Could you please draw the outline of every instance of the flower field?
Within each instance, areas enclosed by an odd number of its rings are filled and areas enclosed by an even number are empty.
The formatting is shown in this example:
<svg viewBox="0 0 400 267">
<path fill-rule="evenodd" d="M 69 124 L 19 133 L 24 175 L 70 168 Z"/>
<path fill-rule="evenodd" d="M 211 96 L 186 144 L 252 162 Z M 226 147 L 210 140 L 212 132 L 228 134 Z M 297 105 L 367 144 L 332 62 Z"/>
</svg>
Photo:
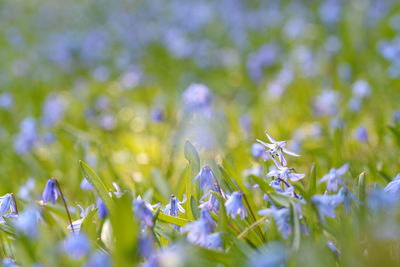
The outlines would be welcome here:
<svg viewBox="0 0 400 267">
<path fill-rule="evenodd" d="M 400 266 L 400 2 L 393 0 L 260 1 L 256 0 L 93 1 L 5 0 L 0 3 L 0 256 L 3 266 L 51 267 L 55 266 L 118 267 L 134 266 L 153 267 L 206 266 L 293 267 L 297 266 L 328 267 Z"/>
</svg>

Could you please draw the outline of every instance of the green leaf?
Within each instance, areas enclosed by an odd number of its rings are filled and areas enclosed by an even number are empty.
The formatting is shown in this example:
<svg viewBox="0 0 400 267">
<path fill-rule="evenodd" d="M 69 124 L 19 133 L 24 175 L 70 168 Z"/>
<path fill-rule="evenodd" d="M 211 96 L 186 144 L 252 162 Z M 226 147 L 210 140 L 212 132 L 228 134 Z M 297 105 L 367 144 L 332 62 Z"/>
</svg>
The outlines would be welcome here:
<svg viewBox="0 0 400 267">
<path fill-rule="evenodd" d="M 152 172 L 152 176 L 154 184 L 154 185 L 164 198 L 168 199 L 171 193 L 171 190 L 169 184 L 165 178 L 160 172 L 158 169 L 153 169 Z"/>
<path fill-rule="evenodd" d="M 199 200 L 200 195 L 200 191 L 199 182 L 193 183 L 193 179 L 197 174 L 200 170 L 200 159 L 198 154 L 194 146 L 188 141 L 186 141 L 184 149 L 184 153 L 185 157 L 188 161 L 188 165 L 187 165 L 185 173 L 186 195 L 189 200 L 194 196 Z M 194 219 L 194 215 L 192 209 L 191 201 L 189 201 L 188 201 L 185 206 L 187 212 L 186 215 L 189 219 Z"/>
<path fill-rule="evenodd" d="M 114 203 L 112 198 L 110 197 L 109 192 L 104 184 L 98 175 L 92 170 L 88 164 L 82 161 L 79 161 L 84 176 L 95 189 L 98 194 L 110 212 L 111 211 L 113 210 Z"/>
<path fill-rule="evenodd" d="M 81 231 L 84 232 L 90 237 L 94 240 L 96 239 L 96 225 L 94 221 L 94 220 L 96 213 L 97 210 L 95 209 L 91 209 L 84 219 L 81 225 Z"/>
<path fill-rule="evenodd" d="M 197 173 L 200 171 L 200 158 L 195 147 L 188 141 L 186 141 L 185 144 L 184 149 L 184 153 L 185 157 L 188 161 L 190 165 L 191 165 L 194 172 Z"/>
<path fill-rule="evenodd" d="M 359 175 L 358 184 L 358 198 L 360 202 L 360 220 L 363 221 L 365 217 L 366 211 L 365 200 L 366 202 L 366 183 L 365 172 L 363 172 Z"/>
<path fill-rule="evenodd" d="M 180 226 L 186 226 L 190 221 L 186 219 L 178 217 L 174 217 L 166 214 L 160 213 L 159 212 L 158 219 L 165 222 L 174 224 Z"/>
<path fill-rule="evenodd" d="M 193 216 L 196 220 L 200 218 L 200 210 L 199 210 L 197 201 L 195 200 L 193 196 L 191 196 L 190 199 L 191 213 L 192 211 Z"/>
<path fill-rule="evenodd" d="M 309 198 L 314 195 L 316 191 L 317 177 L 316 170 L 316 166 L 314 162 L 311 167 L 309 178 L 309 182 L 308 191 L 308 196 Z"/>
<path fill-rule="evenodd" d="M 292 245 L 292 249 L 297 250 L 299 249 L 300 245 L 301 234 L 300 223 L 297 211 L 295 205 L 293 201 L 290 201 L 290 216 L 292 225 L 293 233 Z"/>
</svg>

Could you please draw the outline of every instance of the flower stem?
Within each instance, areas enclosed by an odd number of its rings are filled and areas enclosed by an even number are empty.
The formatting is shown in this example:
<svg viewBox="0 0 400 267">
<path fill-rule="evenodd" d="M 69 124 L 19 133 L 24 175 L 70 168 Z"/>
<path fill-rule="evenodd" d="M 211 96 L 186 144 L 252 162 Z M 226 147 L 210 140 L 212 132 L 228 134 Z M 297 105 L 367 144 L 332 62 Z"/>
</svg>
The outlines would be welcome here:
<svg viewBox="0 0 400 267">
<path fill-rule="evenodd" d="M 68 209 L 64 195 L 62 192 L 61 188 L 57 179 L 54 179 L 56 185 L 59 192 L 65 208 L 68 218 L 68 219 L 70 223 L 72 232 L 75 233 L 72 221 L 69 210 Z"/>
</svg>

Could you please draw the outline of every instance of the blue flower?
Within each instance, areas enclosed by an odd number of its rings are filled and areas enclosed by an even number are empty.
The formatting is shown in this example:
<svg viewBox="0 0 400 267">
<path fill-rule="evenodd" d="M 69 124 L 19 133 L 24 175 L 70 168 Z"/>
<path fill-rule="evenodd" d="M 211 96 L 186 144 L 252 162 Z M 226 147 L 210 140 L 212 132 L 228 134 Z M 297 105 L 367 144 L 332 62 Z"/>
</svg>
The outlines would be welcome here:
<svg viewBox="0 0 400 267">
<path fill-rule="evenodd" d="M 2 109 L 9 110 L 12 106 L 14 101 L 13 100 L 13 96 L 6 92 L 0 94 L 0 109 Z"/>
<path fill-rule="evenodd" d="M 332 168 L 329 172 L 329 173 L 324 176 L 320 179 L 319 183 L 326 182 L 327 182 L 327 188 L 328 192 L 336 192 L 338 189 L 339 184 L 343 186 L 344 182 L 341 177 L 346 173 L 349 167 L 349 166 L 348 162 L 341 167 L 337 169 Z"/>
<path fill-rule="evenodd" d="M 340 252 L 336 246 L 332 241 L 328 241 L 326 244 L 329 249 L 337 256 L 340 256 L 341 253 Z"/>
<path fill-rule="evenodd" d="M 269 243 L 258 249 L 254 255 L 250 255 L 249 260 L 249 264 L 246 266 L 253 267 L 277 267 L 286 266 L 287 257 L 288 255 L 286 247 L 282 243 L 270 242 Z"/>
<path fill-rule="evenodd" d="M 89 254 L 91 246 L 89 241 L 85 234 L 81 232 L 79 232 L 75 234 L 74 233 L 70 234 L 65 240 L 63 244 L 63 248 L 65 253 L 66 253 L 72 258 L 76 260 L 78 260 L 84 257 Z"/>
<path fill-rule="evenodd" d="M 335 212 L 335 208 L 343 201 L 342 197 L 338 195 L 314 195 L 312 198 L 312 202 L 318 209 L 319 214 L 322 221 L 325 221 L 325 216 L 332 218 L 336 216 Z"/>
<path fill-rule="evenodd" d="M 102 219 L 106 218 L 108 214 L 108 210 L 106 206 L 103 202 L 101 198 L 97 198 L 96 204 L 97 208 L 97 212 L 100 219 Z"/>
<path fill-rule="evenodd" d="M 253 157 L 257 159 L 260 158 L 264 160 L 266 160 L 268 157 L 267 153 L 264 147 L 264 146 L 259 143 L 253 143 L 251 149 L 251 153 Z"/>
<path fill-rule="evenodd" d="M 209 211 L 205 208 L 202 208 L 199 220 L 192 222 L 190 222 L 187 226 L 183 228 L 183 232 L 188 232 L 187 238 L 191 243 L 199 245 L 205 247 L 207 246 L 207 242 L 212 240 L 208 239 L 211 232 L 214 231 L 215 227 L 215 222 L 210 215 Z"/>
<path fill-rule="evenodd" d="M 207 238 L 211 231 L 209 226 L 207 222 L 201 219 L 193 222 L 190 222 L 188 225 L 183 228 L 183 233 L 188 232 L 187 238 L 189 242 L 202 246 L 206 246 L 207 244 Z"/>
<path fill-rule="evenodd" d="M 357 80 L 353 85 L 352 90 L 353 96 L 360 99 L 368 97 L 371 93 L 370 85 L 364 80 Z"/>
<path fill-rule="evenodd" d="M 400 192 L 400 173 L 389 183 L 388 184 L 384 189 L 385 192 L 392 194 L 398 195 Z"/>
<path fill-rule="evenodd" d="M 94 188 L 89 181 L 85 178 L 81 181 L 80 185 L 81 189 L 86 190 L 94 190 Z"/>
<path fill-rule="evenodd" d="M 151 115 L 152 120 L 156 122 L 161 122 L 163 121 L 165 117 L 164 110 L 160 108 L 154 108 Z"/>
<path fill-rule="evenodd" d="M 87 267 L 110 267 L 112 266 L 110 257 L 105 253 L 101 251 L 95 251 L 90 257 L 88 261 L 84 266 Z"/>
<path fill-rule="evenodd" d="M 201 209 L 206 208 L 207 210 L 211 212 L 218 213 L 219 207 L 219 203 L 218 199 L 210 192 L 215 192 L 219 193 L 218 186 L 215 184 L 214 183 L 213 189 L 206 193 L 204 195 L 199 201 L 201 203 L 199 206 Z M 208 196 L 208 200 L 206 201 L 203 200 L 207 198 Z"/>
<path fill-rule="evenodd" d="M 20 127 L 20 132 L 15 136 L 14 145 L 14 146 L 16 153 L 21 155 L 26 154 L 32 150 L 38 139 L 37 133 L 36 124 L 35 120 L 32 118 L 26 118 L 21 122 Z"/>
<path fill-rule="evenodd" d="M 45 204 L 46 203 L 50 201 L 54 204 L 55 204 L 59 194 L 59 191 L 56 184 L 56 180 L 53 178 L 52 178 L 47 181 L 47 182 L 44 190 L 42 194 L 42 200 Z"/>
<path fill-rule="evenodd" d="M 198 179 L 200 179 L 200 185 L 203 190 L 211 189 L 213 186 L 214 185 L 215 177 L 213 172 L 209 166 L 203 166 L 200 171 L 195 177 L 193 180 L 194 181 Z"/>
<path fill-rule="evenodd" d="M 272 170 L 266 175 L 269 177 L 273 177 L 287 181 L 289 180 L 293 182 L 303 179 L 305 176 L 305 174 L 296 173 L 292 172 L 292 170 L 286 167 L 278 166 L 277 167 L 277 168 L 273 170 Z"/>
<path fill-rule="evenodd" d="M 171 216 L 177 217 L 178 215 L 178 210 L 183 213 L 185 213 L 185 211 L 181 205 L 182 204 L 186 202 L 186 196 L 183 197 L 185 198 L 181 201 L 177 200 L 179 199 L 173 195 L 171 195 L 169 204 L 165 207 L 164 213 Z"/>
<path fill-rule="evenodd" d="M 392 116 L 392 119 L 395 124 L 399 124 L 400 122 L 400 110 L 398 110 L 394 112 Z"/>
<path fill-rule="evenodd" d="M 367 129 L 363 126 L 361 126 L 357 128 L 354 133 L 356 139 L 361 142 L 366 143 L 368 143 L 369 137 L 368 138 L 368 133 Z"/>
<path fill-rule="evenodd" d="M 11 208 L 12 202 L 13 202 L 12 195 L 8 193 L 8 194 L 5 195 L 0 197 L 0 216 L 2 216 L 6 214 Z"/>
<path fill-rule="evenodd" d="M 221 237 L 221 233 L 220 233 L 216 232 L 218 233 L 209 234 L 207 237 L 206 243 L 206 247 L 210 249 L 222 249 L 223 247 L 223 242 Z"/>
<path fill-rule="evenodd" d="M 206 86 L 202 84 L 192 84 L 183 92 L 182 97 L 183 101 L 185 110 L 190 111 L 196 111 L 200 110 L 207 111 L 211 106 L 212 102 L 212 98 L 213 98 L 209 88 Z"/>
<path fill-rule="evenodd" d="M 2 266 L 5 267 L 19 267 L 19 265 L 17 265 L 14 259 L 8 258 L 4 258 L 2 261 Z"/>
<path fill-rule="evenodd" d="M 233 192 L 225 203 L 226 210 L 228 215 L 229 215 L 234 219 L 238 214 L 242 220 L 246 217 L 247 217 L 247 211 L 242 201 L 243 196 L 243 192 Z"/>
<path fill-rule="evenodd" d="M 152 233 L 146 230 L 141 234 L 141 235 L 139 239 L 139 251 L 142 257 L 149 259 L 152 255 L 154 253 L 154 249 L 153 242 Z"/>
<path fill-rule="evenodd" d="M 291 233 L 290 218 L 290 213 L 288 208 L 284 208 L 278 209 L 274 206 L 270 207 L 272 208 L 260 210 L 257 214 L 262 215 L 272 216 L 274 219 L 278 228 L 282 235 L 282 237 L 286 239 L 290 234 Z"/>
<path fill-rule="evenodd" d="M 43 111 L 42 122 L 44 126 L 50 127 L 56 124 L 63 117 L 66 104 L 64 98 L 58 95 L 50 95 L 46 100 L 43 106 Z"/>
<path fill-rule="evenodd" d="M 134 201 L 134 203 L 133 207 L 136 214 L 141 220 L 144 224 L 150 227 L 154 226 L 153 225 L 153 218 L 152 209 L 151 205 L 144 201 L 144 199 L 143 201 L 139 195 Z"/>
<path fill-rule="evenodd" d="M 40 218 L 40 213 L 35 208 L 31 207 L 20 213 L 15 223 L 15 225 L 16 229 L 17 229 L 25 234 L 31 238 L 35 238 L 37 236 L 38 232 L 38 222 Z"/>
<path fill-rule="evenodd" d="M 338 102 L 340 97 L 338 93 L 336 91 L 332 90 L 324 90 L 321 94 L 316 97 L 313 104 L 314 113 L 319 116 L 326 116 L 335 115 L 338 111 Z"/>
<path fill-rule="evenodd" d="M 286 149 L 285 150 L 286 142 L 287 141 L 276 141 L 267 133 L 265 133 L 271 143 L 271 144 L 258 140 L 257 141 L 266 147 L 270 149 L 266 152 L 268 152 L 273 156 L 277 156 L 280 162 L 283 166 L 287 165 L 286 159 L 284 157 L 283 153 L 285 153 L 289 155 L 298 157 L 301 156 L 297 154 Z"/>
</svg>

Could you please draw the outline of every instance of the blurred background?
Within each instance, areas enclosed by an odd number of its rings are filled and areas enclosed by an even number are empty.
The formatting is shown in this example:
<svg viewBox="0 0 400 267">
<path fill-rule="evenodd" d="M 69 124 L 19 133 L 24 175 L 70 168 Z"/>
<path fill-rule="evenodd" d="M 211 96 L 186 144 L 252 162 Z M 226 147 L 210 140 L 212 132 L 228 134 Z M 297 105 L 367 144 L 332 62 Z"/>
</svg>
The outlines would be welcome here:
<svg viewBox="0 0 400 267">
<path fill-rule="evenodd" d="M 209 161 L 224 162 L 233 172 L 240 175 L 252 166 L 251 147 L 256 138 L 265 140 L 265 129 L 278 140 L 291 140 L 288 147 L 303 156 L 291 161 L 299 172 L 306 172 L 313 162 L 317 163 L 319 177 L 330 169 L 351 161 L 350 171 L 355 177 L 363 170 L 368 171 L 374 183 L 384 184 L 396 175 L 400 162 L 398 149 L 392 149 L 400 137 L 396 132 L 400 119 L 400 1 L 391 0 L 259 1 L 255 0 L 189 1 L 177 0 L 167 1 L 109 1 L 97 0 L 40 1 L 6 0 L 0 2 L 0 194 L 16 192 L 20 198 L 39 198 L 45 181 L 51 177 L 57 177 L 65 187 L 65 193 L 71 201 L 89 204 L 94 201 L 83 194 L 80 185 L 82 181 L 78 160 L 85 160 L 109 183 L 116 181 L 135 192 L 146 194 L 156 202 L 163 202 L 169 194 L 180 190 L 179 177 L 184 169 L 183 143 L 189 139 L 200 152 L 204 163 Z"/>
</svg>

